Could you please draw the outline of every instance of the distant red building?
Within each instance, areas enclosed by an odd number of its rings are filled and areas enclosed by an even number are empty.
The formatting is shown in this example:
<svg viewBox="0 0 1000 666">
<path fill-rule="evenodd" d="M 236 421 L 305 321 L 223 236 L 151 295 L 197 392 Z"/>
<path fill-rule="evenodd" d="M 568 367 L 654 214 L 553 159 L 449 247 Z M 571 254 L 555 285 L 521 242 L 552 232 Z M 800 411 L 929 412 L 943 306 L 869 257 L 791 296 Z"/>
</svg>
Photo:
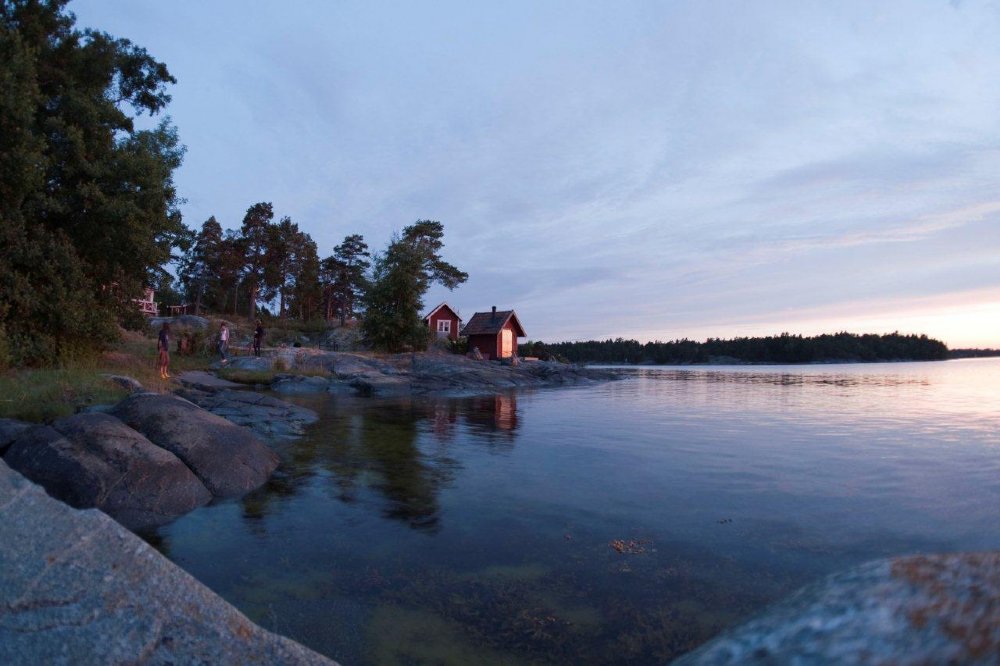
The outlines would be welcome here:
<svg viewBox="0 0 1000 666">
<path fill-rule="evenodd" d="M 517 353 L 517 338 L 527 336 L 514 311 L 497 311 L 495 305 L 490 312 L 476 312 L 460 334 L 468 337 L 468 350 L 478 348 L 484 357 L 491 359 L 509 358 Z"/>
<path fill-rule="evenodd" d="M 423 319 L 425 323 L 431 331 L 435 332 L 438 338 L 447 338 L 453 341 L 457 341 L 461 324 L 461 320 L 457 312 L 450 307 L 447 303 L 442 303 L 428 313 Z"/>
</svg>

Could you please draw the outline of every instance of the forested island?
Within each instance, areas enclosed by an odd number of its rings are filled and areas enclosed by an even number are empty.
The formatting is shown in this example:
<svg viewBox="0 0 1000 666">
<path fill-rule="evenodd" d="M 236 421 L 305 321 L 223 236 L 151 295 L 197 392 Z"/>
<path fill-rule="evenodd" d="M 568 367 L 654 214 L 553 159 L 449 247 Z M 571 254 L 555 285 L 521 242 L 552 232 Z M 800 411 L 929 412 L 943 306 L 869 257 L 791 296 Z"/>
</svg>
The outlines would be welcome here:
<svg viewBox="0 0 1000 666">
<path fill-rule="evenodd" d="M 710 338 L 704 342 L 683 339 L 667 342 L 658 341 L 643 343 L 622 338 L 548 344 L 541 342 L 528 342 L 521 346 L 521 354 L 544 358 L 555 357 L 578 363 L 615 364 L 714 364 L 731 363 L 778 364 L 944 360 L 949 358 L 949 350 L 943 342 L 923 335 L 884 334 L 857 334 L 842 332 L 809 337 L 785 333 L 775 336 L 726 339 Z"/>
</svg>

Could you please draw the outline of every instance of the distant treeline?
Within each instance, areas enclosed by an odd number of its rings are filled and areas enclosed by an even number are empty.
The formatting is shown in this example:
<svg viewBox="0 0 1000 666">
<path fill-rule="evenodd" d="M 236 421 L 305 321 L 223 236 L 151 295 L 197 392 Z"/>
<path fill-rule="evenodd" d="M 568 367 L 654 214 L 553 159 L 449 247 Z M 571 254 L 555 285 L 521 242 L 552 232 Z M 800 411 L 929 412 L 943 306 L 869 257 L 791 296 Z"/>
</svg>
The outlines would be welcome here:
<svg viewBox="0 0 1000 666">
<path fill-rule="evenodd" d="M 742 337 L 728 340 L 711 338 L 703 343 L 685 339 L 668 342 L 641 342 L 621 338 L 598 341 L 553 343 L 529 342 L 519 347 L 522 356 L 554 357 L 581 363 L 622 364 L 661 364 L 738 363 L 780 363 L 865 362 L 919 360 L 944 360 L 950 356 L 945 343 L 922 335 L 902 335 L 898 333 L 883 335 L 868 334 L 862 335 L 842 332 L 809 337 L 788 334 L 766 337 Z"/>
<path fill-rule="evenodd" d="M 950 349 L 947 357 L 953 359 L 968 358 L 976 358 L 995 357 L 1000 356 L 1000 349 Z"/>
</svg>

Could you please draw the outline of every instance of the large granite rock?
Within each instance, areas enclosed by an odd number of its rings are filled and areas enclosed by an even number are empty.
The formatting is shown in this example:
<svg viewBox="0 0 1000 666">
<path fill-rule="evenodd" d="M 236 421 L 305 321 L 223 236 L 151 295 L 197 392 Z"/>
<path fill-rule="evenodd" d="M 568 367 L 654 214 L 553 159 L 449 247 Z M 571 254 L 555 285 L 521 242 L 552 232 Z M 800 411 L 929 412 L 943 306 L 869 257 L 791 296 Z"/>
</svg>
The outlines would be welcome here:
<svg viewBox="0 0 1000 666">
<path fill-rule="evenodd" d="M 76 415 L 56 421 L 52 426 L 37 426 L 23 432 L 12 444 L 5 458 L 7 464 L 45 488 L 50 495 L 78 508 L 98 508 L 128 527 L 134 529 L 163 524 L 210 501 L 211 495 L 204 485 L 177 456 L 153 444 L 145 437 L 110 415 L 92 413 Z"/>
<path fill-rule="evenodd" d="M 954 664 L 992 666 L 1000 663 L 1000 551 L 903 557 L 871 562 L 843 573 L 836 574 L 815 585 L 803 589 L 758 617 L 674 662 L 675 666 L 714 666 L 744 664 L 848 664 L 893 665 Z"/>
<path fill-rule="evenodd" d="M 330 660 L 290 640 L 260 628 L 218 596 L 105 515 L 93 510 L 78 511 L 54 500 L 0 461 L 0 600 L 0 663 L 11 666 L 46 664 L 76 666 L 115 664 L 274 664 L 334 665 Z"/>
<path fill-rule="evenodd" d="M 4 418 L 0 418 L 0 455 L 4 454 L 14 440 L 22 433 L 34 425 L 32 424 L 13 419 Z"/>
<path fill-rule="evenodd" d="M 178 396 L 142 393 L 129 396 L 114 408 L 113 414 L 157 445 L 173 453 L 185 463 L 214 495 L 222 497 L 243 494 L 262 485 L 278 465 L 278 457 L 247 429 L 209 412 Z"/>
</svg>

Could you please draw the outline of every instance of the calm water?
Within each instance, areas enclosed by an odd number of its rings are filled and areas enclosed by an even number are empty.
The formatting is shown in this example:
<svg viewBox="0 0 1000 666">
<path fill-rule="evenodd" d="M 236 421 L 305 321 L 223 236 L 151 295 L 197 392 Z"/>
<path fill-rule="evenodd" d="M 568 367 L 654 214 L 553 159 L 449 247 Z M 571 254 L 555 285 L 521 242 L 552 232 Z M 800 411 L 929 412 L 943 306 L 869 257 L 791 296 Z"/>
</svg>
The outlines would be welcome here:
<svg viewBox="0 0 1000 666">
<path fill-rule="evenodd" d="M 242 500 L 223 502 L 196 511 L 148 537 L 169 557 L 258 622 L 348 664 L 587 663 L 656 663 L 681 654 L 808 581 L 871 558 L 907 553 L 1000 548 L 1000 359 L 940 363 L 634 370 L 628 379 L 596 386 L 466 399 L 429 398 L 386 400 L 322 397 L 297 400 L 320 411 L 324 419 L 303 440 L 280 447 L 283 465 L 268 487 Z"/>
</svg>

